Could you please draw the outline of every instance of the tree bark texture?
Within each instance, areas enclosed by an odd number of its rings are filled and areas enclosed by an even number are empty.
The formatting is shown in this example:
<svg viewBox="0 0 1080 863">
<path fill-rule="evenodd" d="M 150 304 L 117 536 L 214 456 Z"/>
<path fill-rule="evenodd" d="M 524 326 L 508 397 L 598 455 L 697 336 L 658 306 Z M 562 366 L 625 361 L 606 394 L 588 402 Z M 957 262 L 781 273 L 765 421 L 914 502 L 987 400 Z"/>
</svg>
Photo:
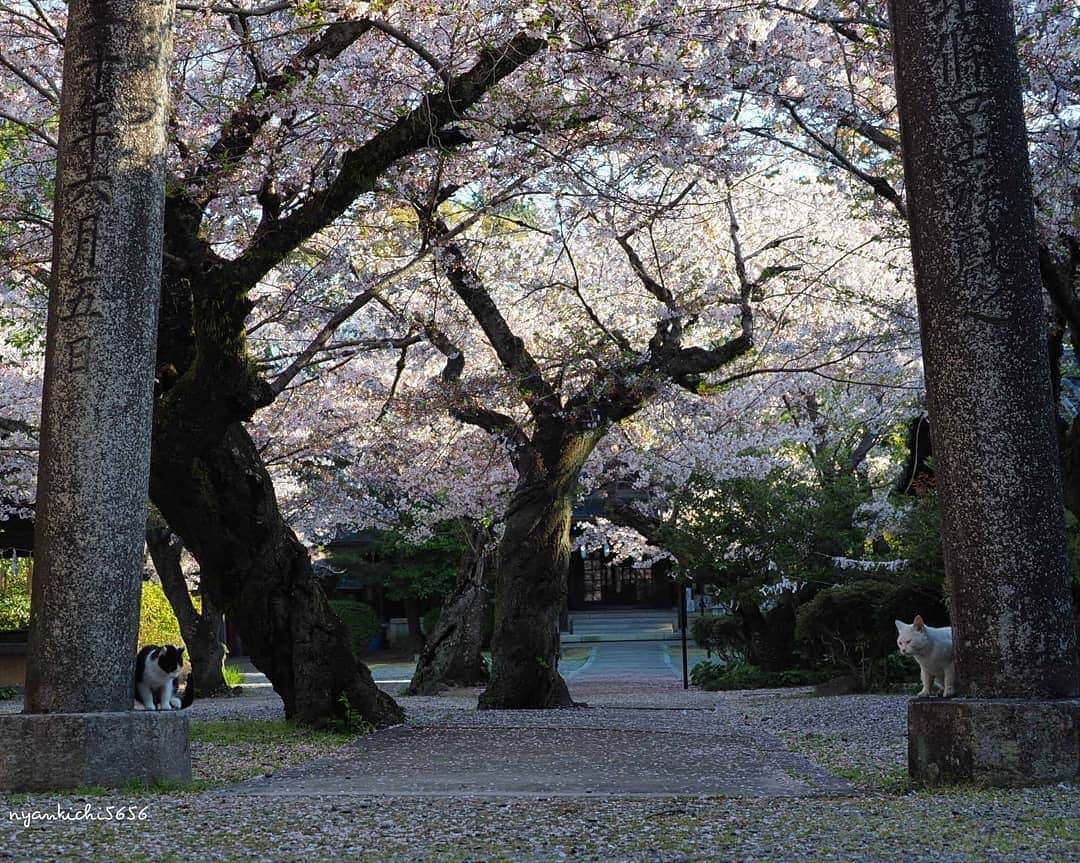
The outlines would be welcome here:
<svg viewBox="0 0 1080 863">
<path fill-rule="evenodd" d="M 1065 697 L 1080 694 L 1075 631 L 1071 615 L 1057 439 L 1054 424 L 1030 178 L 1013 20 L 1008 0 L 908 0 L 890 3 L 904 162 L 931 427 L 940 493 L 946 574 L 952 601 L 954 642 L 961 690 L 974 697 Z"/>
<path fill-rule="evenodd" d="M 167 105 L 173 8 L 171 0 L 71 0 L 66 30 L 52 265 L 42 417 L 26 703 L 27 713 L 122 711 L 131 710 L 146 509 L 156 334 L 160 289 Z"/>
<path fill-rule="evenodd" d="M 532 459 L 518 459 L 520 479 L 506 511 L 504 533 L 498 547 L 494 627 L 492 641 L 492 681 L 479 700 L 480 709 L 534 709 L 574 706 L 565 682 L 558 671 L 560 652 L 559 616 L 566 599 L 573 497 L 580 471 L 600 437 L 600 433 L 569 433 L 565 428 L 558 431 L 544 429 L 536 434 Z"/>
<path fill-rule="evenodd" d="M 403 602 L 405 609 L 408 634 L 407 636 L 408 648 L 413 651 L 421 651 L 426 639 L 422 629 L 419 600 L 414 597 L 407 597 Z"/>
<path fill-rule="evenodd" d="M 240 423 L 231 424 L 221 444 L 207 450 L 186 469 L 170 471 L 167 463 L 155 463 L 152 480 L 155 503 L 201 565 L 203 592 L 237 624 L 253 664 L 268 677 L 284 703 L 286 717 L 317 726 L 355 711 L 376 727 L 400 723 L 403 714 L 392 698 L 377 688 L 368 669 L 354 657 L 347 629 L 334 613 L 314 576 L 307 551 L 282 519 L 271 480 L 248 433 Z"/>
<path fill-rule="evenodd" d="M 188 591 L 187 581 L 181 566 L 182 543 L 157 512 L 152 509 L 147 524 L 146 541 L 155 570 L 160 578 L 163 590 L 178 621 L 192 668 L 192 676 L 197 696 L 202 698 L 227 691 L 228 687 L 222 671 L 226 653 L 221 637 L 223 616 L 205 591 L 202 600 L 202 611 L 197 610 Z"/>
<path fill-rule="evenodd" d="M 434 695 L 448 688 L 478 686 L 488 682 L 488 673 L 482 655 L 486 611 L 493 602 L 495 541 L 489 528 L 476 526 L 469 529 L 467 547 L 455 586 L 444 602 L 435 629 L 428 637 L 409 687 L 409 695 Z"/>
</svg>

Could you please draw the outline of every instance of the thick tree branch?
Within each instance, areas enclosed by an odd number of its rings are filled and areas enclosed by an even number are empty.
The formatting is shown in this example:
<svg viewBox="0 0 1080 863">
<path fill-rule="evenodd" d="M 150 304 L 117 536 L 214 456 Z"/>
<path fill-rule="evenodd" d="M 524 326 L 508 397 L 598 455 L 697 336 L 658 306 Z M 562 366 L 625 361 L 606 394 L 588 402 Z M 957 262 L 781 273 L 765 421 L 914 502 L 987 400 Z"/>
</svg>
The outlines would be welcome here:
<svg viewBox="0 0 1080 863">
<path fill-rule="evenodd" d="M 368 19 L 371 26 L 407 47 L 427 63 L 448 87 L 451 83 L 451 79 L 447 69 L 447 65 L 430 53 L 426 48 L 403 31 L 388 22 L 377 19 Z"/>
<path fill-rule="evenodd" d="M 900 143 L 899 139 L 870 123 L 864 119 L 849 113 L 839 118 L 839 126 L 850 129 L 890 153 L 898 154 L 900 149 Z"/>
<path fill-rule="evenodd" d="M 272 392 L 276 395 L 282 392 L 289 384 L 310 362 L 315 355 L 324 349 L 339 327 L 354 314 L 368 304 L 375 296 L 375 289 L 369 289 L 357 295 L 351 302 L 336 311 L 304 349 L 301 350 L 287 368 L 274 378 L 270 385 Z"/>
<path fill-rule="evenodd" d="M 58 141 L 43 128 L 35 124 L 23 120 L 11 114 L 4 111 L 0 111 L 0 120 L 5 120 L 24 129 L 38 138 L 53 149 L 58 149 Z"/>
<path fill-rule="evenodd" d="M 0 65 L 7 69 L 37 93 L 50 104 L 57 104 L 59 100 L 58 96 L 42 85 L 20 67 L 11 61 L 4 55 L 0 52 Z"/>
<path fill-rule="evenodd" d="M 1080 344 L 1080 306 L 1077 302 L 1071 285 L 1072 277 L 1077 265 L 1080 261 L 1080 247 L 1072 248 L 1068 257 L 1063 261 L 1056 260 L 1052 253 L 1044 244 L 1039 243 L 1038 256 L 1041 278 L 1054 306 L 1068 325 L 1070 340 L 1075 347 Z"/>
<path fill-rule="evenodd" d="M 247 8 L 237 6 L 216 4 L 207 5 L 195 3 L 178 3 L 176 8 L 183 11 L 208 12 L 221 15 L 242 17 L 243 18 L 267 16 L 279 12 L 295 8 L 295 0 L 279 0 L 263 6 Z"/>
<path fill-rule="evenodd" d="M 757 280 L 750 279 L 738 234 L 739 230 L 729 192 L 727 200 L 731 236 L 739 285 L 740 333 L 717 347 L 682 347 L 683 329 L 672 292 L 648 272 L 640 258 L 629 245 L 629 233 L 616 238 L 628 258 L 635 273 L 646 289 L 669 309 L 670 317 L 658 321 L 648 349 L 628 365 L 606 369 L 592 387 L 567 400 L 566 412 L 574 417 L 573 423 L 580 428 L 593 428 L 601 424 L 617 422 L 635 413 L 668 380 L 692 392 L 700 392 L 702 375 L 724 367 L 753 348 L 753 316 L 751 302 L 754 291 L 764 279 L 790 268 L 767 268 Z"/>
<path fill-rule="evenodd" d="M 826 140 L 809 126 L 796 109 L 794 104 L 790 99 L 779 98 L 780 103 L 788 112 L 797 125 L 840 166 L 857 177 L 872 188 L 878 196 L 890 202 L 903 218 L 908 219 L 907 207 L 901 196 L 886 179 L 868 173 L 855 164 L 834 145 Z"/>
<path fill-rule="evenodd" d="M 441 245 L 462 233 L 482 218 L 484 211 L 478 211 L 462 221 L 421 249 L 405 264 L 371 281 L 364 279 L 350 263 L 353 276 L 360 282 L 368 281 L 368 287 L 335 312 L 306 347 L 298 353 L 295 360 L 271 382 L 271 387 L 276 394 L 284 390 L 315 354 L 323 350 L 340 326 L 374 298 L 381 302 L 380 291 L 388 285 L 414 271 L 418 265 L 435 252 Z M 492 202 L 493 206 L 503 201 L 525 182 L 525 178 L 516 178 Z"/>
<path fill-rule="evenodd" d="M 408 350 L 409 345 L 405 345 L 401 347 L 399 356 L 395 366 L 395 375 L 391 384 L 390 390 L 384 403 L 377 417 L 376 422 L 381 422 L 387 413 L 394 398 L 402 376 L 406 367 Z"/>
<path fill-rule="evenodd" d="M 808 10 L 781 4 L 775 4 L 776 9 L 826 25 L 836 33 L 850 41 L 861 44 L 865 41 L 853 28 L 857 26 L 867 26 L 877 29 L 888 29 L 887 21 L 866 16 L 831 16 L 814 13 Z"/>
<path fill-rule="evenodd" d="M 465 392 L 460 380 L 465 364 L 464 354 L 433 322 L 424 322 L 423 327 L 429 341 L 447 359 L 440 378 L 451 394 L 450 415 L 458 420 L 479 427 L 491 434 L 502 435 L 518 446 L 528 446 L 528 438 L 517 422 L 509 416 L 482 406 L 474 396 Z"/>
<path fill-rule="evenodd" d="M 273 99 L 293 90 L 318 74 L 321 61 L 334 59 L 373 27 L 368 20 L 338 22 L 332 24 L 295 54 L 263 82 L 257 83 L 224 123 L 219 137 L 209 148 L 193 179 L 197 184 L 207 184 L 236 169 L 241 159 L 250 149 L 259 131 L 274 114 L 269 106 Z M 203 200 L 204 205 L 213 192 L 206 191 Z"/>
<path fill-rule="evenodd" d="M 289 215 L 279 220 L 250 245 L 240 257 L 231 262 L 220 264 L 227 270 L 229 282 L 250 285 L 267 273 L 303 240 L 329 225 L 347 209 L 359 195 L 372 190 L 376 179 L 392 164 L 407 155 L 437 142 L 437 131 L 447 123 L 457 119 L 499 82 L 546 46 L 545 40 L 519 33 L 501 46 L 483 51 L 478 61 L 471 69 L 451 79 L 451 83 L 437 94 L 425 96 L 417 107 L 362 145 L 344 154 L 339 172 L 326 187 L 313 194 Z"/>
<path fill-rule="evenodd" d="M 539 366 L 526 348 L 523 340 L 514 334 L 475 271 L 470 267 L 460 246 L 452 242 L 444 242 L 440 256 L 443 271 L 458 297 L 463 301 L 481 327 L 504 368 L 511 374 L 520 396 L 536 420 L 541 421 L 555 415 L 561 408 L 561 401 L 558 394 L 546 380 Z M 440 219 L 433 222 L 434 237 L 444 236 L 448 229 Z"/>
</svg>

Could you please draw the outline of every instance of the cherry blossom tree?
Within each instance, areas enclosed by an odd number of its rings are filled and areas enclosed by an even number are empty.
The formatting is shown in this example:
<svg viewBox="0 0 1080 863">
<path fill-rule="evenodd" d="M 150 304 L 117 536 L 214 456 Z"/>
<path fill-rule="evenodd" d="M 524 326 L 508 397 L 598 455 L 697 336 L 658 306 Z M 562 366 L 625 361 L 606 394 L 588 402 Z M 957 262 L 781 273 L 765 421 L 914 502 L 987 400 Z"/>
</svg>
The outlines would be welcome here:
<svg viewBox="0 0 1080 863">
<path fill-rule="evenodd" d="M 891 34 L 884 0 L 833 0 L 769 5 L 747 32 L 741 75 L 737 83 L 761 117 L 744 127 L 754 140 L 779 144 L 810 159 L 840 182 L 853 184 L 873 197 L 866 205 L 891 211 L 898 220 L 896 230 L 905 232 L 907 215 L 893 80 Z M 1022 67 L 1023 99 L 1040 240 L 1038 253 L 1041 280 L 1050 302 L 1049 340 L 1062 440 L 1067 505 L 1076 512 L 1080 504 L 1080 421 L 1060 397 L 1062 374 L 1077 354 L 1080 313 L 1080 177 L 1076 155 L 1080 148 L 1080 121 L 1074 107 L 1080 97 L 1075 69 L 1080 61 L 1080 13 L 1074 5 L 1041 0 L 1012 3 Z"/>
<path fill-rule="evenodd" d="M 209 591 L 237 620 L 292 715 L 316 722 L 340 709 L 340 694 L 377 723 L 398 717 L 355 662 L 312 581 L 308 554 L 281 516 L 275 482 L 296 524 L 346 522 L 412 494 L 448 511 L 502 509 L 497 495 L 464 480 L 433 496 L 420 466 L 394 492 L 336 495 L 329 484 L 347 482 L 368 490 L 364 469 L 380 474 L 379 445 L 399 454 L 424 449 L 403 391 L 443 373 L 454 392 L 454 366 L 424 339 L 446 338 L 470 360 L 493 355 L 451 275 L 473 271 L 495 290 L 503 318 L 521 298 L 501 291 L 542 259 L 536 251 L 503 253 L 497 273 L 469 256 L 510 240 L 490 238 L 485 208 L 507 225 L 538 219 L 566 298 L 558 309 L 583 336 L 568 354 L 552 345 L 551 355 L 574 358 L 556 391 L 569 396 L 603 363 L 621 369 L 655 336 L 675 355 L 686 320 L 656 330 L 668 273 L 707 308 L 709 287 L 735 284 L 732 272 L 670 272 L 679 256 L 653 258 L 655 225 L 703 224 L 706 205 L 727 236 L 724 195 L 701 196 L 700 188 L 657 218 L 686 185 L 661 190 L 665 177 L 713 179 L 756 170 L 763 153 L 781 144 L 811 164 L 804 177 L 837 159 L 791 115 L 825 124 L 858 170 L 893 184 L 897 161 L 889 146 L 888 61 L 875 4 L 823 3 L 752 9 L 734 5 L 498 3 L 349 4 L 321 9 L 276 4 L 250 8 L 181 4 L 177 48 L 152 496 L 199 562 Z M 0 196 L 1 239 L 21 292 L 47 279 L 52 132 L 63 31 L 62 6 L 46 3 L 29 10 L 0 5 L 0 104 L 6 152 Z M 1062 14 L 1047 3 L 1034 31 L 1053 58 L 1046 76 L 1029 51 L 1049 152 L 1067 114 L 1057 106 L 1071 47 L 1062 34 Z M 527 370 L 496 356 L 484 392 L 463 389 L 533 434 L 545 396 L 530 390 L 528 401 L 506 396 L 506 380 Z M 378 393 L 360 418 L 292 410 L 354 372 L 357 385 Z M 616 282 L 652 299 L 648 315 L 636 315 L 612 294 L 579 300 L 572 287 L 603 283 L 607 273 L 589 273 L 586 247 L 607 249 L 599 259 L 621 268 Z M 336 473 L 308 453 L 324 425 L 381 441 Z M 548 384 L 559 363 L 525 336 L 526 347 Z M 718 305 L 694 325 L 730 337 Z M 870 200 L 850 203 L 897 236 Z M 620 396 L 591 389 L 574 410 Z M 775 365 L 789 371 L 818 361 L 793 355 Z M 460 453 L 485 451 L 459 433 Z M 425 242 L 417 243 L 416 208 L 424 215 Z M 515 472 L 500 460 L 497 487 Z M 677 370 L 685 387 L 697 369 Z M 651 396 L 672 390 L 670 374 Z M 833 180 L 858 175 L 842 165 Z"/>
<path fill-rule="evenodd" d="M 501 519 L 498 602 L 509 594 L 531 610 L 538 635 L 531 644 L 522 637 L 525 611 L 503 605 L 497 614 L 514 621 L 514 639 L 522 651 L 551 650 L 550 670 L 538 663 L 516 672 L 513 658 L 503 657 L 508 677 L 529 676 L 521 691 L 536 691 L 539 664 L 547 680 L 547 705 L 565 700 L 556 671 L 558 643 L 557 621 L 565 588 L 570 509 L 578 490 L 579 473 L 606 432 L 653 400 L 690 426 L 702 418 L 675 393 L 709 391 L 698 371 L 725 357 L 723 345 L 744 338 L 750 328 L 751 293 L 767 324 L 761 350 L 720 385 L 737 415 L 740 396 L 750 401 L 763 396 L 745 383 L 799 372 L 828 382 L 831 373 L 862 374 L 866 384 L 881 381 L 880 357 L 897 355 L 910 365 L 912 310 L 896 298 L 876 294 L 871 303 L 856 280 L 887 276 L 895 294 L 908 287 L 895 255 L 875 271 L 853 262 L 866 258 L 855 237 L 829 247 L 820 236 L 785 264 L 788 246 L 796 245 L 825 203 L 841 210 L 846 202 L 821 184 L 761 181 L 758 189 L 748 182 L 743 201 L 753 229 L 745 250 L 730 194 L 723 185 L 704 193 L 704 180 L 637 209 L 609 204 L 608 222 L 594 218 L 596 195 L 553 203 L 547 195 L 496 213 L 480 226 L 479 234 L 463 235 L 437 249 L 432 276 L 409 295 L 409 306 L 396 309 L 403 320 L 419 321 L 442 358 L 442 400 L 454 417 L 488 431 L 502 446 L 516 474 L 516 488 Z M 422 375 L 430 374 L 431 346 L 410 348 L 422 361 L 403 375 L 386 376 L 368 414 L 397 386 L 395 398 L 430 402 Z M 844 284 L 848 320 L 814 310 Z M 541 605 L 512 578 L 519 571 L 551 596 Z M 722 347 L 672 346 L 665 333 L 693 331 L 695 340 Z M 658 268 L 654 277 L 630 241 L 638 233 L 648 237 L 650 261 Z M 430 241 L 452 229 L 438 215 L 421 222 Z M 877 330 L 889 318 L 907 323 L 896 334 L 877 335 Z M 729 208 L 729 218 L 719 223 L 700 215 Z M 520 524 L 552 525 L 536 538 Z M 838 240 L 847 224 L 830 211 Z M 809 280 L 803 289 L 788 284 L 796 273 Z M 663 284 L 686 285 L 681 297 Z M 662 412 L 641 423 L 655 429 Z M 786 221 L 776 215 L 783 205 L 792 209 Z M 470 478 L 459 473 L 457 497 Z M 678 362 L 701 363 L 683 374 Z M 636 229 L 627 230 L 616 221 L 628 217 Z M 670 369 L 674 363 L 681 384 L 672 384 Z M 870 232 L 860 242 L 882 245 Z M 735 334 L 730 334 L 730 311 L 736 313 Z M 491 487 L 482 474 L 474 476 L 480 487 Z M 802 193 L 804 199 L 791 207 L 791 195 Z M 514 501 L 527 493 L 530 507 Z M 502 644 L 495 647 L 497 670 Z M 647 348 L 634 350 L 631 338 Z"/>
<path fill-rule="evenodd" d="M 687 38 L 719 11 L 618 7 L 519 8 L 511 3 L 441 5 L 438 15 L 422 3 L 386 6 L 380 19 L 364 4 L 323 11 L 285 6 L 186 8 L 178 26 L 164 290 L 151 496 L 199 561 L 207 588 L 239 621 L 256 662 L 272 679 L 291 716 L 316 721 L 342 708 L 340 695 L 375 722 L 396 721 L 397 712 L 346 653 L 346 640 L 313 585 L 306 553 L 281 521 L 270 480 L 242 423 L 277 395 L 304 363 L 280 371 L 271 383 L 250 356 L 244 328 L 261 283 L 271 282 L 337 223 L 372 205 L 378 186 L 442 153 L 455 150 L 463 177 L 510 165 L 534 152 L 560 152 L 590 134 L 655 143 L 654 132 L 632 132 L 631 116 L 672 119 L 691 116 L 679 74 L 686 60 L 702 66 L 723 60 L 704 40 Z M 5 9 L 4 114 L 30 150 L 6 196 L 5 216 L 21 228 L 10 245 L 24 273 L 40 272 L 47 260 L 49 217 L 46 200 L 56 66 L 63 40 L 62 8 L 46 3 L 26 13 L 14 6 Z M 363 301 L 337 305 L 311 348 L 316 351 Z M 534 72 L 516 88 L 498 85 L 529 62 Z M 508 142 L 501 160 L 490 147 L 495 140 Z M 596 104 L 611 112 L 603 125 Z"/>
</svg>

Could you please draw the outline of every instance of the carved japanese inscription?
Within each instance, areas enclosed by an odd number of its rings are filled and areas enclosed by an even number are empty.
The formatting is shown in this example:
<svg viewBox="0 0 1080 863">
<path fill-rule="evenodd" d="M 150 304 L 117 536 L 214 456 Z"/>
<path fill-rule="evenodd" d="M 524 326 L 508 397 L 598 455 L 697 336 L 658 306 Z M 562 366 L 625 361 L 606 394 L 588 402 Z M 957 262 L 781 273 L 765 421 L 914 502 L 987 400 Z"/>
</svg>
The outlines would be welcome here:
<svg viewBox="0 0 1080 863">
<path fill-rule="evenodd" d="M 33 589 L 26 702 L 28 712 L 72 712 L 131 709 L 131 658 L 135 653 L 138 602 L 148 480 L 154 362 L 162 250 L 167 73 L 171 60 L 172 0 L 70 0 L 66 35 L 54 221 L 54 240 L 38 486 Z"/>
<path fill-rule="evenodd" d="M 961 690 L 975 697 L 1073 696 L 1080 688 L 1076 666 L 1056 434 L 1052 407 L 1045 318 L 1039 281 L 1037 241 L 1014 27 L 1009 0 L 893 0 L 890 4 L 904 167 L 929 410 L 938 483 L 946 573 L 950 585 L 953 634 Z"/>
</svg>

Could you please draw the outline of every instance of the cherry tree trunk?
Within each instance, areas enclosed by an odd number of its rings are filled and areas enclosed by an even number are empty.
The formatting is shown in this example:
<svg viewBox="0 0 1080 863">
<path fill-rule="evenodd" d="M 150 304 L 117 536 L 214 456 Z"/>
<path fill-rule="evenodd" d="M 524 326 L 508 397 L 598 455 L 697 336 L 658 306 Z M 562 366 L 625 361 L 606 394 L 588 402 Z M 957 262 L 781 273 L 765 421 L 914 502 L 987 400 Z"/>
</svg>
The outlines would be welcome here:
<svg viewBox="0 0 1080 863">
<path fill-rule="evenodd" d="M 558 671 L 560 648 L 559 614 L 566 596 L 569 558 L 572 499 L 543 483 L 520 485 L 515 491 L 506 515 L 505 532 L 498 548 L 494 627 L 492 641 L 492 681 L 478 702 L 481 709 L 530 709 L 573 706 L 565 683 Z"/>
<path fill-rule="evenodd" d="M 307 551 L 281 517 L 271 479 L 249 435 L 240 422 L 229 426 L 221 443 L 210 447 L 188 465 L 171 463 L 165 454 L 155 461 L 151 484 L 154 502 L 201 566 L 204 592 L 237 624 L 253 664 L 269 678 L 276 692 L 282 697 L 287 718 L 319 726 L 354 711 L 376 727 L 400 723 L 403 714 L 392 698 L 377 688 L 367 667 L 355 659 L 347 629 L 335 615 L 314 576 Z"/>
<path fill-rule="evenodd" d="M 555 422 L 539 427 L 527 452 L 518 455 L 519 482 L 511 498 L 504 520 L 504 533 L 498 547 L 494 625 L 492 640 L 492 680 L 478 702 L 480 709 L 537 709 L 574 706 L 566 685 L 558 670 L 560 652 L 560 615 L 566 599 L 573 500 L 580 471 L 603 431 L 573 432 Z"/>
<path fill-rule="evenodd" d="M 931 428 L 939 487 L 946 574 L 950 590 L 958 677 L 962 692 L 973 697 L 1060 698 L 1080 694 L 1074 627 L 1071 612 L 1058 449 L 1052 406 L 1044 306 L 1040 287 L 1035 225 L 1014 27 L 1009 0 L 894 0 L 890 5 L 894 35 L 898 100 Z"/>
<path fill-rule="evenodd" d="M 227 691 L 228 687 L 222 671 L 226 653 L 221 638 L 223 617 L 208 594 L 204 592 L 201 612 L 195 608 L 188 590 L 187 581 L 181 566 L 182 542 L 169 528 L 159 514 L 152 510 L 147 524 L 146 541 L 155 570 L 160 578 L 163 590 L 177 618 L 191 664 L 196 694 L 201 698 Z"/>
<path fill-rule="evenodd" d="M 454 588 L 444 602 L 435 628 L 429 635 L 409 687 L 409 695 L 433 695 L 447 688 L 478 686 L 488 682 L 488 673 L 482 655 L 486 612 L 492 601 L 494 543 L 490 529 L 478 526 L 469 530 L 468 544 Z"/>
</svg>

